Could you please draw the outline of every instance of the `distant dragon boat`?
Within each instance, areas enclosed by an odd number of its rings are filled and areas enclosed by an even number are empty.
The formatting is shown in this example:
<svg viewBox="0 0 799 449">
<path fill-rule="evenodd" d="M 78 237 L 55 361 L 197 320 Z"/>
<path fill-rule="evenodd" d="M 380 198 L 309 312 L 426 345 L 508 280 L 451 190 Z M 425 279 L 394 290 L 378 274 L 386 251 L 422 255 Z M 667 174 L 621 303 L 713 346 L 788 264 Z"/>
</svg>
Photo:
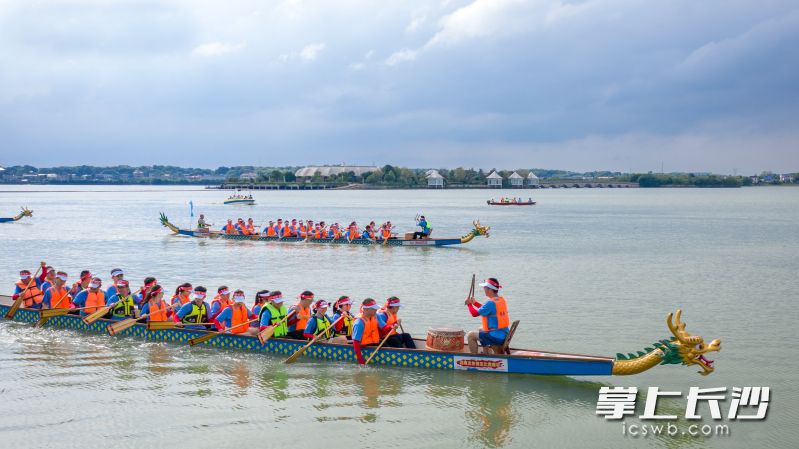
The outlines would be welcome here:
<svg viewBox="0 0 799 449">
<path fill-rule="evenodd" d="M 275 237 L 269 237 L 263 234 L 244 235 L 232 234 L 225 234 L 224 232 L 198 229 L 194 230 L 182 229 L 172 224 L 162 212 L 159 218 L 163 226 L 169 228 L 175 235 L 203 238 L 214 238 L 236 240 L 244 240 L 267 241 L 289 243 L 299 243 L 303 242 L 321 244 L 341 244 L 399 246 L 428 247 L 448 246 L 468 243 L 476 237 L 482 235 L 488 237 L 490 228 L 482 225 L 477 219 L 473 223 L 473 229 L 467 234 L 461 237 L 451 238 L 433 238 L 413 239 L 408 233 L 401 237 L 392 237 L 385 241 L 381 239 L 369 239 L 361 238 L 349 240 L 342 238 L 337 239 L 331 238 Z"/>
<path fill-rule="evenodd" d="M 229 197 L 228 199 L 224 201 L 224 204 L 227 205 L 233 204 L 254 205 L 256 200 L 250 197 Z"/>
<path fill-rule="evenodd" d="M 529 206 L 534 205 L 537 203 L 535 201 L 517 202 L 505 202 L 499 201 L 487 200 L 487 204 L 489 205 L 496 206 Z"/>
<path fill-rule="evenodd" d="M 415 339 L 417 349 L 382 348 L 373 358 L 373 364 L 395 367 L 404 367 L 542 375 L 580 376 L 627 375 L 637 374 L 659 365 L 679 364 L 701 368 L 700 374 L 707 375 L 714 371 L 713 361 L 706 358 L 704 354 L 721 350 L 721 341 L 716 339 L 707 345 L 701 336 L 691 335 L 686 332 L 679 308 L 674 317 L 670 313 L 666 320 L 673 337 L 659 341 L 641 351 L 626 355 L 619 353 L 616 357 L 598 356 L 509 348 L 505 354 L 470 354 L 467 349 L 455 352 L 440 351 L 427 348 L 425 340 Z M 222 334 L 201 344 L 212 347 L 288 356 L 305 345 L 307 341 L 273 338 L 262 344 L 256 336 Z M 148 331 L 146 325 L 141 323 L 116 334 L 156 342 L 187 344 L 190 339 L 207 335 L 210 331 L 191 330 L 179 328 Z M 348 344 L 315 343 L 305 352 L 304 356 L 323 361 L 356 363 L 356 358 L 352 346 Z M 102 318 L 87 326 L 79 315 L 68 314 L 50 318 L 44 326 L 100 333 L 107 333 L 107 326 L 118 322 Z M 39 310 L 19 308 L 13 320 L 25 323 L 35 323 L 40 317 Z M 13 304 L 9 296 L 0 296 L 0 315 L 6 315 Z M 367 347 L 362 350 L 365 357 L 369 357 L 374 349 Z"/>
<path fill-rule="evenodd" d="M 34 212 L 26 207 L 22 207 L 21 212 L 17 215 L 13 217 L 0 217 L 0 223 L 13 222 L 18 221 L 24 217 L 31 217 Z"/>
</svg>

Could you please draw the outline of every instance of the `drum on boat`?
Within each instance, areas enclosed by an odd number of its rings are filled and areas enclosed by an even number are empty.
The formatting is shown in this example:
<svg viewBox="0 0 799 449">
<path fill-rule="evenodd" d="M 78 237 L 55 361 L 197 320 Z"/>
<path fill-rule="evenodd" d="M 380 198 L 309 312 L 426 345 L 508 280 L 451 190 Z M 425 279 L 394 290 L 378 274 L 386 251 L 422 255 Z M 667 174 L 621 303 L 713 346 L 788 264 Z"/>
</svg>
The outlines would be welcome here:
<svg viewBox="0 0 799 449">
<path fill-rule="evenodd" d="M 427 330 L 426 347 L 431 350 L 457 352 L 462 351 L 464 347 L 464 331 L 460 329 L 450 328 L 431 328 Z"/>
</svg>

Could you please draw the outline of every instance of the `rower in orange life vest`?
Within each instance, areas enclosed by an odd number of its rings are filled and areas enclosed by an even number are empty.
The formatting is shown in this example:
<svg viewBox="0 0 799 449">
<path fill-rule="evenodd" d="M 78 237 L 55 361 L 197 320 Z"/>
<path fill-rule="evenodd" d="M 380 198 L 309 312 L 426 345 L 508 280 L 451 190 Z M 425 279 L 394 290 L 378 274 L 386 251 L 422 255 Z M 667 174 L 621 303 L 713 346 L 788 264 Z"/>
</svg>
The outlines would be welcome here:
<svg viewBox="0 0 799 449">
<path fill-rule="evenodd" d="M 357 361 L 361 365 L 365 364 L 365 360 L 360 349 L 364 346 L 378 346 L 381 340 L 381 334 L 380 330 L 385 325 L 377 315 L 377 310 L 380 308 L 374 299 L 370 298 L 366 298 L 362 303 L 360 310 L 360 314 L 354 323 L 353 328 L 352 341 Z"/>
<path fill-rule="evenodd" d="M 233 294 L 233 304 L 226 307 L 216 316 L 215 320 L 219 331 L 223 331 L 227 329 L 233 334 L 237 334 L 254 335 L 258 333 L 257 329 L 245 324 L 249 321 L 257 318 L 257 315 L 251 315 L 245 303 L 245 293 L 241 290 L 235 290 Z"/>
<path fill-rule="evenodd" d="M 207 291 L 205 287 L 197 286 L 191 296 L 191 302 L 182 305 L 172 319 L 183 324 L 185 328 L 202 330 L 207 329 L 202 325 L 196 323 L 209 323 L 210 306 L 204 301 Z"/>
<path fill-rule="evenodd" d="M 238 232 L 235 227 L 235 226 L 232 221 L 232 219 L 228 219 L 226 225 L 225 225 L 219 230 L 221 231 L 228 235 L 234 235 L 238 234 Z"/>
<path fill-rule="evenodd" d="M 482 318 L 482 328 L 478 331 L 472 331 L 468 333 L 467 338 L 470 352 L 474 354 L 478 353 L 478 341 L 484 347 L 499 345 L 503 345 L 509 329 L 510 320 L 505 299 L 499 295 L 499 291 L 502 287 L 496 278 L 489 278 L 484 282 L 479 284 L 483 289 L 488 300 L 483 304 L 478 303 L 474 298 L 467 298 L 465 302 L 472 316 Z"/>
<path fill-rule="evenodd" d="M 294 339 L 305 339 L 304 334 L 304 330 L 311 315 L 310 306 L 314 299 L 314 294 L 309 291 L 305 291 L 299 295 L 299 303 L 289 309 L 289 314 L 296 309 L 296 313 L 288 319 L 288 332 L 287 337 Z"/>
<path fill-rule="evenodd" d="M 20 270 L 20 280 L 15 283 L 15 289 L 12 297 L 13 301 L 22 296 L 22 306 L 28 308 L 41 308 L 41 304 L 43 299 L 44 294 L 40 287 L 47 273 L 42 273 L 39 278 L 32 278 L 31 272 L 28 270 Z M 46 262 L 41 262 L 43 270 L 46 266 Z"/>
<path fill-rule="evenodd" d="M 174 305 L 177 303 L 184 305 L 191 301 L 190 295 L 191 297 L 192 285 L 189 283 L 180 284 L 176 289 L 175 295 L 170 299 L 170 305 Z"/>
<path fill-rule="evenodd" d="M 210 304 L 211 308 L 210 311 L 210 315 L 212 320 L 216 318 L 222 311 L 225 308 L 234 304 L 234 301 L 230 299 L 230 292 L 227 286 L 219 286 L 217 294 L 211 302 Z"/>
<path fill-rule="evenodd" d="M 347 344 L 347 338 L 343 336 L 335 336 L 335 329 L 331 328 L 332 321 L 327 315 L 329 304 L 323 300 L 319 300 L 314 304 L 313 311 L 313 316 L 309 319 L 304 331 L 304 337 L 310 339 L 314 338 L 321 333 L 326 334 L 317 341 L 338 344 Z"/>
<path fill-rule="evenodd" d="M 105 294 L 100 288 L 102 285 L 102 280 L 98 277 L 94 277 L 89 284 L 87 289 L 78 293 L 73 300 L 73 304 L 78 308 L 85 308 L 79 311 L 81 316 L 86 316 L 96 311 L 100 308 L 106 305 Z"/>
<path fill-rule="evenodd" d="M 398 316 L 398 312 L 401 305 L 400 299 L 395 296 L 388 298 L 383 308 L 377 314 L 384 324 L 381 330 L 382 334 L 390 333 L 391 335 L 386 342 L 385 346 L 397 348 L 404 348 L 415 349 L 416 345 L 409 333 L 399 333 L 395 330 L 391 330 L 401 325 L 401 320 Z"/>
<path fill-rule="evenodd" d="M 130 294 L 129 283 L 127 280 L 121 279 L 117 279 L 115 287 L 115 294 L 112 296 L 107 298 L 105 305 L 111 308 L 110 314 L 112 320 L 121 320 L 129 318 L 139 318 L 139 313 L 132 295 Z"/>
<path fill-rule="evenodd" d="M 171 310 L 163 299 L 164 291 L 160 285 L 154 284 L 147 292 L 143 300 L 144 303 L 141 309 L 141 315 L 147 315 L 147 321 L 169 321 L 169 315 Z"/>
<path fill-rule="evenodd" d="M 248 218 L 247 225 L 247 229 L 250 234 L 257 234 L 254 223 L 252 218 Z"/>
<path fill-rule="evenodd" d="M 70 308 L 72 298 L 69 294 L 69 292 L 65 287 L 68 276 L 66 272 L 57 271 L 51 287 L 45 291 L 42 303 L 42 308 L 49 309 L 66 309 Z"/>
<path fill-rule="evenodd" d="M 74 283 L 70 289 L 70 294 L 73 298 L 77 296 L 78 293 L 88 288 L 88 286 L 91 281 L 92 277 L 92 273 L 88 270 L 83 270 L 80 274 L 80 278 L 78 282 Z"/>
<path fill-rule="evenodd" d="M 264 229 L 262 233 L 263 234 L 264 234 L 268 237 L 276 237 L 277 235 L 275 229 L 275 225 L 274 221 L 270 220 L 268 224 Z"/>
<path fill-rule="evenodd" d="M 250 235 L 250 233 L 248 229 L 246 224 L 242 218 L 238 218 L 236 226 L 236 228 L 239 234 L 244 235 Z"/>
<path fill-rule="evenodd" d="M 334 313 L 332 321 L 335 323 L 335 327 L 336 335 L 346 337 L 347 340 L 351 340 L 352 336 L 353 326 L 355 318 L 350 312 L 352 302 L 348 296 L 342 296 L 334 303 Z M 342 315 L 346 316 L 343 320 L 339 321 L 338 320 Z"/>
</svg>

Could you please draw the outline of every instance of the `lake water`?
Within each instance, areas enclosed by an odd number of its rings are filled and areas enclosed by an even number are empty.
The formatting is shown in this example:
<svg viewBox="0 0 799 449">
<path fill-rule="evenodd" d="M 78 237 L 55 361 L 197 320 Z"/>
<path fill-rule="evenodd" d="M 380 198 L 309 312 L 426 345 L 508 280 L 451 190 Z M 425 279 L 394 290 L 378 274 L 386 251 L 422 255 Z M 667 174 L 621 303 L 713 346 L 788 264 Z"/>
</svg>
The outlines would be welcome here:
<svg viewBox="0 0 799 449">
<path fill-rule="evenodd" d="M 428 326 L 445 325 L 471 330 L 480 324 L 462 306 L 471 275 L 500 278 L 512 319 L 521 319 L 513 346 L 602 355 L 636 351 L 669 335 L 664 316 L 681 306 L 688 332 L 723 341 L 712 376 L 701 377 L 692 366 L 659 366 L 637 376 L 584 378 L 513 376 L 414 369 L 368 368 L 307 360 L 284 366 L 279 357 L 152 343 L 0 321 L 0 431 L 1 447 L 226 447 L 257 442 L 258 447 L 318 444 L 329 448 L 386 445 L 408 447 L 796 447 L 799 442 L 799 389 L 794 381 L 799 368 L 796 306 L 799 282 L 799 189 L 766 187 L 722 190 L 682 189 L 573 189 L 530 191 L 370 191 L 256 192 L 257 206 L 224 206 L 225 191 L 146 187 L 0 186 L 0 216 L 13 216 L 23 204 L 34 210 L 34 218 L 0 226 L 0 292 L 10 294 L 20 268 L 36 268 L 40 259 L 68 272 L 72 282 L 83 268 L 102 274 L 107 283 L 109 270 L 121 266 L 137 287 L 145 276 L 154 275 L 170 290 L 185 280 L 215 289 L 220 283 L 246 290 L 249 303 L 257 289 L 280 289 L 291 297 L 308 288 L 327 300 L 346 293 L 354 298 L 400 296 L 405 330 L 422 338 Z M 690 387 L 771 386 L 769 418 L 753 422 L 729 421 L 730 437 L 624 437 L 621 424 L 594 415 L 599 386 L 649 386 L 686 393 Z M 190 223 L 188 201 L 219 227 L 227 217 L 298 218 L 345 222 L 391 221 L 401 230 L 412 230 L 415 214 L 426 214 L 439 237 L 465 235 L 475 218 L 491 227 L 491 235 L 458 247 L 432 249 L 278 244 L 173 237 L 158 221 L 159 211 L 184 228 Z M 539 203 L 533 207 L 488 207 L 484 201 L 493 195 L 533 196 Z M 661 413 L 683 415 L 686 399 L 661 399 Z M 714 424 L 705 405 L 702 423 Z"/>
</svg>

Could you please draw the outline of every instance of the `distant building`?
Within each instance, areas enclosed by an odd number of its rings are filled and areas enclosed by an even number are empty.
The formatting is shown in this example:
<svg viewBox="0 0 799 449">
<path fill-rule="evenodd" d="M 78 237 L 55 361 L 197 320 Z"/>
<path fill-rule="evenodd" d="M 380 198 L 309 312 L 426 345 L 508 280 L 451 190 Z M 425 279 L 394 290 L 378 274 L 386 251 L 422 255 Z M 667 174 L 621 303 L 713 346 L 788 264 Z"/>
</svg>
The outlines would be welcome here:
<svg viewBox="0 0 799 449">
<path fill-rule="evenodd" d="M 794 181 L 794 176 L 790 174 L 780 174 L 779 178 L 780 182 L 785 183 L 793 183 Z"/>
<path fill-rule="evenodd" d="M 427 176 L 427 183 L 429 188 L 444 188 L 444 177 L 436 170 L 429 170 Z"/>
<path fill-rule="evenodd" d="M 375 166 L 349 166 L 341 164 L 343 165 L 340 165 L 306 166 L 295 171 L 295 176 L 298 182 L 310 181 L 315 175 L 318 172 L 324 182 L 331 178 L 343 173 L 353 172 L 357 178 L 367 173 L 378 171 L 380 169 Z"/>
<path fill-rule="evenodd" d="M 540 180 L 539 179 L 532 171 L 530 171 L 526 178 L 528 187 L 529 186 L 535 186 L 539 185 Z"/>
<path fill-rule="evenodd" d="M 496 171 L 492 171 L 487 177 L 487 183 L 488 187 L 493 188 L 501 188 L 503 179 Z"/>
<path fill-rule="evenodd" d="M 760 182 L 760 180 L 759 176 L 755 175 L 751 176 L 748 178 L 751 180 L 752 184 L 756 184 Z"/>
<path fill-rule="evenodd" d="M 253 172 L 244 172 L 246 173 L 242 173 L 239 177 L 240 180 L 245 181 L 243 180 L 255 181 L 257 178 L 257 173 Z"/>
<path fill-rule="evenodd" d="M 141 178 L 144 176 L 144 172 L 138 169 L 137 169 L 133 171 L 133 177 L 137 178 Z"/>
<path fill-rule="evenodd" d="M 509 180 L 512 187 L 521 187 L 523 186 L 524 178 L 521 176 L 515 171 L 509 176 Z"/>
</svg>

